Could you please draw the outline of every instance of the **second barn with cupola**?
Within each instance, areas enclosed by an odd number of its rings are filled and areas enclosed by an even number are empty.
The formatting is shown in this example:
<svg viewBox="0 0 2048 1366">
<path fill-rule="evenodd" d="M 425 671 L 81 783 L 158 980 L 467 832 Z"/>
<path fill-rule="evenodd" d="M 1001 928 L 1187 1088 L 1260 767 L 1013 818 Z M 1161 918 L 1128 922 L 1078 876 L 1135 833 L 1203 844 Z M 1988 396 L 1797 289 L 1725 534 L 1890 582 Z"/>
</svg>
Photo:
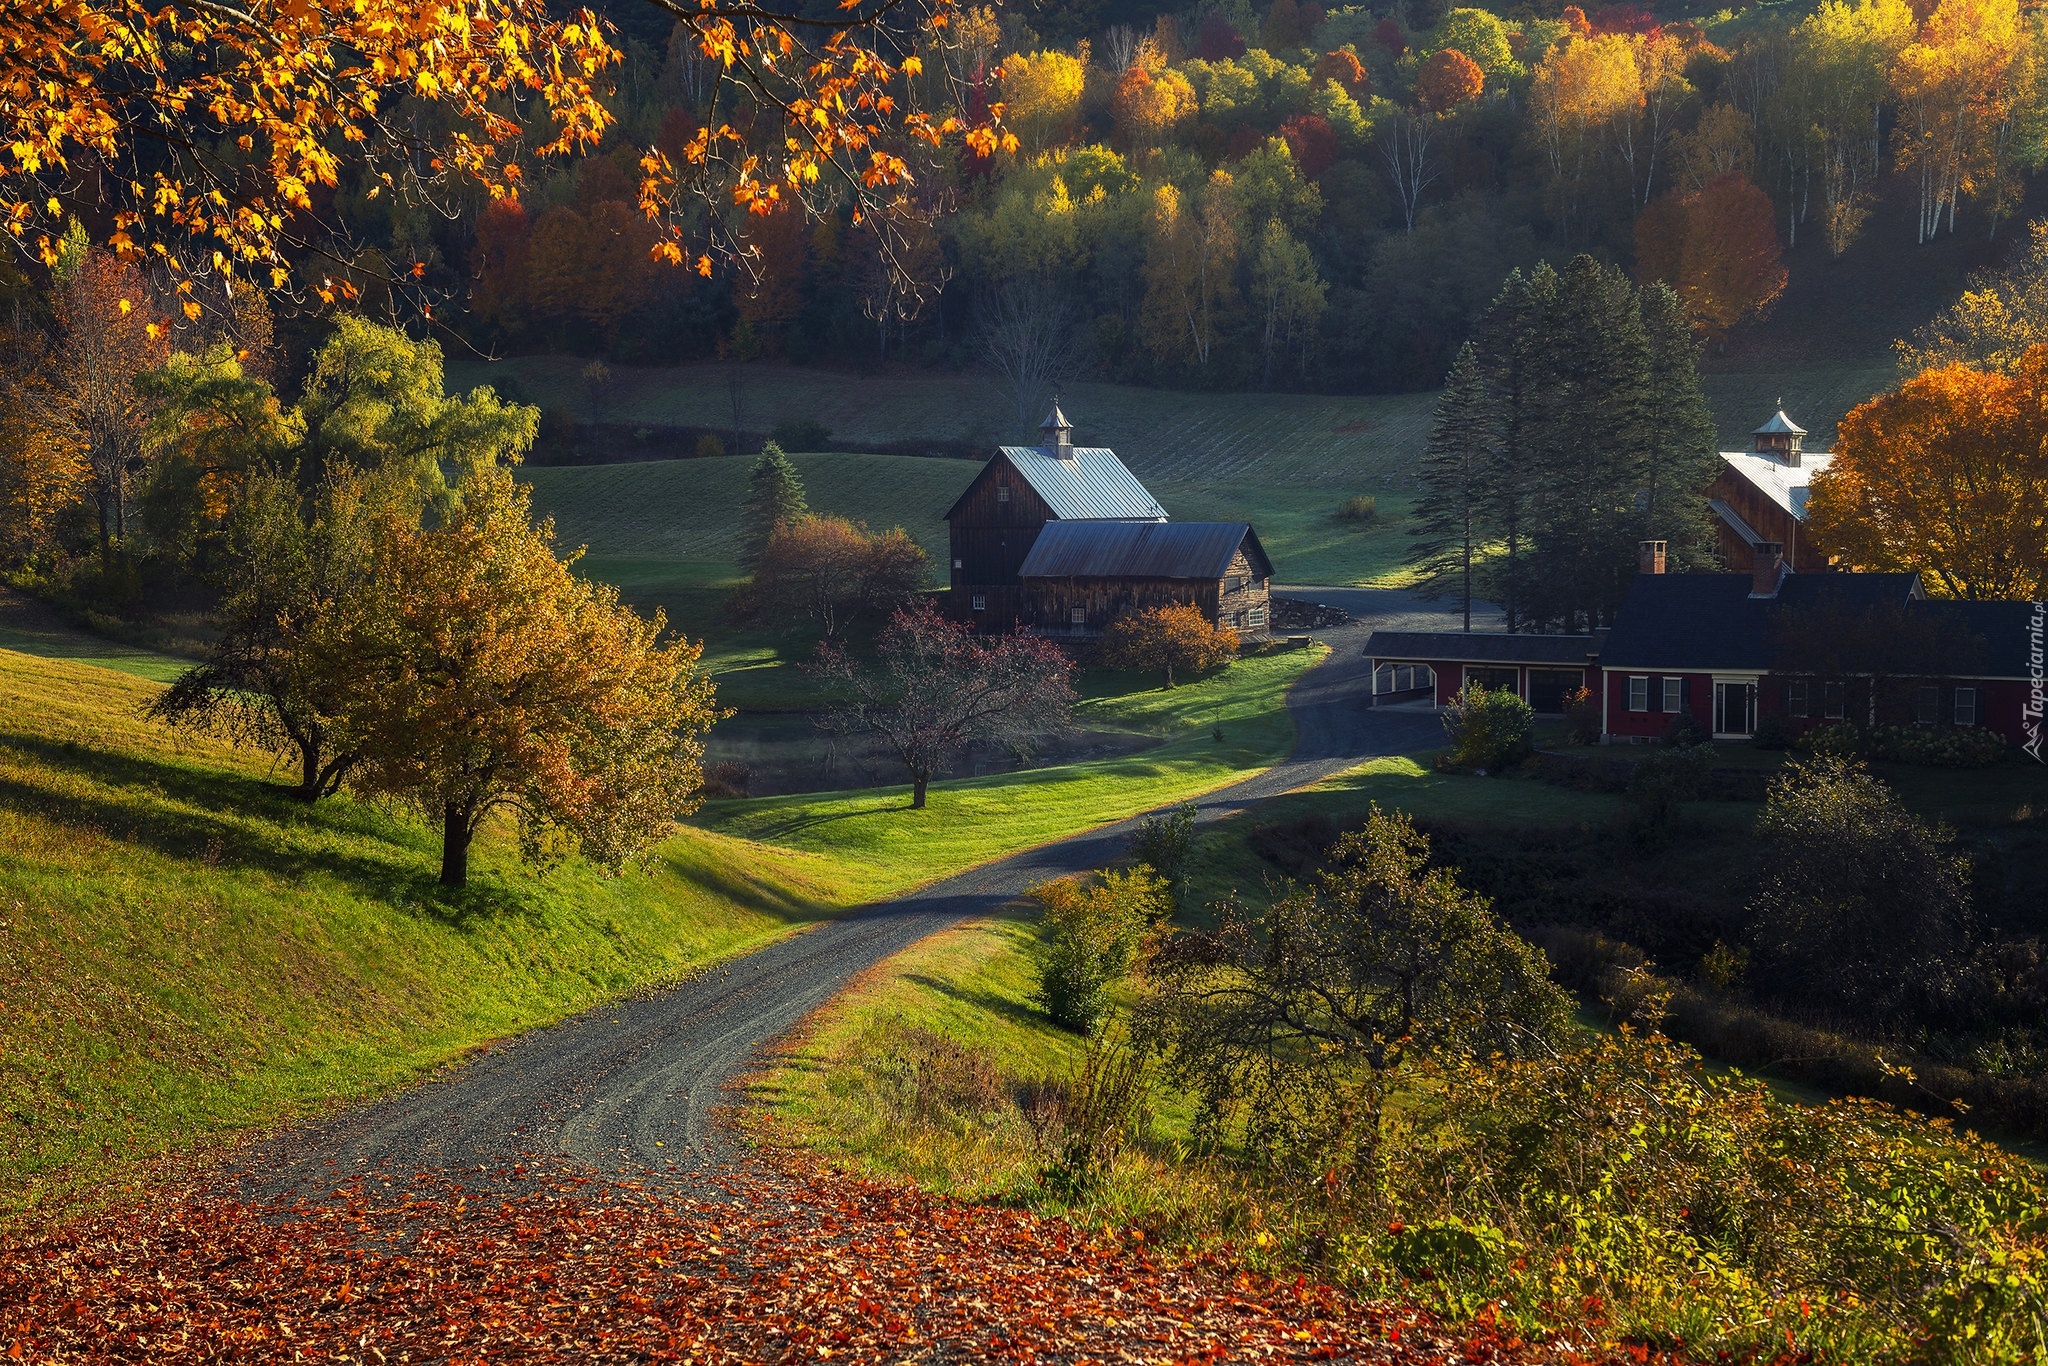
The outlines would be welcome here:
<svg viewBox="0 0 2048 1366">
<path fill-rule="evenodd" d="M 1272 565 L 1249 523 L 1175 522 L 1110 448 L 1074 445 L 1072 426 L 1056 403 L 1041 428 L 1039 446 L 1000 446 L 948 512 L 951 566 L 948 615 L 986 630 L 1028 629 L 1041 634 L 1082 639 L 1095 637 L 1121 613 L 1171 603 L 1194 603 L 1213 624 L 1260 636 L 1269 629 Z"/>
</svg>

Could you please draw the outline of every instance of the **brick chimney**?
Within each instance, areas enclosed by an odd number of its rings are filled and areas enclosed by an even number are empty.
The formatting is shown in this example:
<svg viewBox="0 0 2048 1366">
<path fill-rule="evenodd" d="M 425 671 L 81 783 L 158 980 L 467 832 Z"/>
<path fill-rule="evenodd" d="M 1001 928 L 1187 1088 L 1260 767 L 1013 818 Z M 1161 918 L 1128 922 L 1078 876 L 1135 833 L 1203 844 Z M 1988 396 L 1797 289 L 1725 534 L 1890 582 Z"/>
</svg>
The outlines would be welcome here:
<svg viewBox="0 0 2048 1366">
<path fill-rule="evenodd" d="M 1661 575 L 1666 572 L 1666 558 L 1667 542 L 1660 540 L 1646 540 L 1639 542 L 1639 573 Z"/>
<path fill-rule="evenodd" d="M 1753 599 L 1776 598 L 1783 576 L 1787 571 L 1783 556 L 1783 546 L 1781 542 L 1763 541 L 1754 546 L 1752 588 L 1749 596 Z"/>
</svg>

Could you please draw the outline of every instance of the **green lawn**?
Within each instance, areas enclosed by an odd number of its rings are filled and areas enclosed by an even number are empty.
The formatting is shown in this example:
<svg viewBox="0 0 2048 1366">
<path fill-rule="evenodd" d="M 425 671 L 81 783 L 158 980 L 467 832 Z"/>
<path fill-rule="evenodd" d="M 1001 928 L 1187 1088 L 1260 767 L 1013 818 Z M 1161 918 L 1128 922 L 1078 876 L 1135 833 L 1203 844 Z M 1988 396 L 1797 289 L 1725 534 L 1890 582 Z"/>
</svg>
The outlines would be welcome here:
<svg viewBox="0 0 2048 1366">
<path fill-rule="evenodd" d="M 0 625 L 0 649 L 40 658 L 67 661 L 99 667 L 158 682 L 170 682 L 192 666 L 192 660 L 91 635 L 54 623 L 54 612 L 32 603 L 31 610 L 13 613 L 14 619 Z"/>
<path fill-rule="evenodd" d="M 1141 754 L 933 784 L 924 810 L 910 808 L 908 786 L 711 803 L 694 819 L 699 826 L 739 838 L 832 855 L 847 886 L 868 897 L 910 881 L 929 881 L 989 860 L 1203 792 L 1269 766 L 1289 751 L 1295 732 L 1283 701 L 1286 687 L 1321 651 L 1288 651 L 1244 659 L 1216 675 L 1179 687 L 1097 696 L 1078 707 L 1079 718 L 1089 726 L 1119 726 L 1173 738 Z M 1093 686 L 1107 691 L 1131 680 L 1111 676 Z"/>
</svg>

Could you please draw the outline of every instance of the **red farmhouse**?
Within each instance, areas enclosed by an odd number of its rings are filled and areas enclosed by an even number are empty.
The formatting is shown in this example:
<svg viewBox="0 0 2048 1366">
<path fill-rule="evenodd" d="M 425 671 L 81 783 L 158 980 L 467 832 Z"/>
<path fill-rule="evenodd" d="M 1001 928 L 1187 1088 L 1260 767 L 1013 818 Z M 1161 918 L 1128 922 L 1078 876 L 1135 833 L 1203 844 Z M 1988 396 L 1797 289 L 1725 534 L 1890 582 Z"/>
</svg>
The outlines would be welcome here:
<svg viewBox="0 0 2048 1366">
<path fill-rule="evenodd" d="M 2011 744 L 2028 744 L 2038 724 L 2044 612 L 2031 603 L 1927 600 L 1915 574 L 1794 573 L 1777 542 L 1759 544 L 1750 574 L 1665 574 L 1662 542 L 1645 542 L 1639 571 L 1608 633 L 1550 637 L 1490 632 L 1375 632 L 1368 643 L 1377 704 L 1431 697 L 1442 706 L 1466 683 L 1512 688 L 1540 713 L 1561 712 L 1565 695 L 1582 683 L 1601 701 L 1603 735 L 1609 742 L 1643 742 L 1663 737 L 1684 712 L 1721 740 L 1748 737 L 1764 717 L 1777 717 L 1793 734 L 1836 720 L 1986 727 Z"/>
</svg>

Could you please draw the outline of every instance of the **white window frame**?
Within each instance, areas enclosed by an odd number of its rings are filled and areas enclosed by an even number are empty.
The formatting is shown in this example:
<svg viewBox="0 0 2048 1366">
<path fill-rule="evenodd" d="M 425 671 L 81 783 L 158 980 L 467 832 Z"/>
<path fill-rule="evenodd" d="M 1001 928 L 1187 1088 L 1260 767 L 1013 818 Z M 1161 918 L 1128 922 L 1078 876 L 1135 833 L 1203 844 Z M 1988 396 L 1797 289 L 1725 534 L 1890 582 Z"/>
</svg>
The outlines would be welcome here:
<svg viewBox="0 0 2048 1366">
<path fill-rule="evenodd" d="M 1659 712 L 1666 714 L 1675 714 L 1684 710 L 1684 679 L 1679 676 L 1662 676 L 1661 680 Z"/>
<path fill-rule="evenodd" d="M 972 596 L 972 610 L 976 612 L 981 612 L 987 610 L 987 600 L 986 595 L 978 594 Z"/>
<path fill-rule="evenodd" d="M 1954 724 L 1961 726 L 1973 726 L 1977 724 L 1978 704 L 1978 688 L 1973 687 L 1956 687 L 1954 701 Z"/>
<path fill-rule="evenodd" d="M 1646 675 L 1630 675 L 1627 679 L 1627 710 L 1633 713 L 1649 713 L 1650 689 L 1650 678 Z"/>
<path fill-rule="evenodd" d="M 1069 619 L 1071 625 L 1085 625 L 1087 621 L 1087 612 L 1085 608 L 1079 607 L 1070 608 Z"/>
<path fill-rule="evenodd" d="M 1822 720 L 1835 720 L 1846 719 L 1847 686 L 1845 682 L 1823 682 L 1822 687 Z"/>
<path fill-rule="evenodd" d="M 1787 687 L 1786 708 L 1789 717 L 1801 719 L 1809 718 L 1811 711 L 1811 694 L 1809 681 L 1804 679 L 1789 680 Z"/>
<path fill-rule="evenodd" d="M 1915 724 L 1924 725 L 1932 725 L 1938 723 L 1940 716 L 1940 688 L 1936 685 L 1923 685 L 1916 687 L 1913 702 L 1913 719 Z"/>
</svg>

